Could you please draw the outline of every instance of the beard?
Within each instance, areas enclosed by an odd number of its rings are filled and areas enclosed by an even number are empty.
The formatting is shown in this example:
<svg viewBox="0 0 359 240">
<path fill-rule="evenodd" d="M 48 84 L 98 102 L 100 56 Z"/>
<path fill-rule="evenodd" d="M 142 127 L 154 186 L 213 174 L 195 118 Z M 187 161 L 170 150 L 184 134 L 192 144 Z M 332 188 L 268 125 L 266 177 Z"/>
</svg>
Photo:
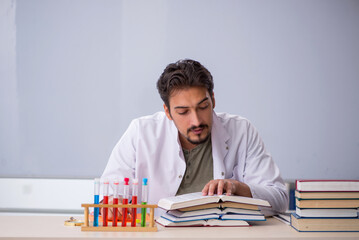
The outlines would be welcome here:
<svg viewBox="0 0 359 240">
<path fill-rule="evenodd" d="M 210 136 L 210 131 L 207 132 L 207 135 L 201 138 L 200 135 L 202 135 L 202 133 L 195 136 L 199 139 L 194 139 L 189 136 L 191 135 L 189 135 L 192 130 L 198 128 L 202 128 L 204 132 L 207 128 L 208 130 L 208 125 L 202 124 L 198 126 L 193 126 L 187 130 L 187 136 L 185 136 L 186 140 L 192 144 L 196 145 L 201 144 L 207 141 Z"/>
</svg>

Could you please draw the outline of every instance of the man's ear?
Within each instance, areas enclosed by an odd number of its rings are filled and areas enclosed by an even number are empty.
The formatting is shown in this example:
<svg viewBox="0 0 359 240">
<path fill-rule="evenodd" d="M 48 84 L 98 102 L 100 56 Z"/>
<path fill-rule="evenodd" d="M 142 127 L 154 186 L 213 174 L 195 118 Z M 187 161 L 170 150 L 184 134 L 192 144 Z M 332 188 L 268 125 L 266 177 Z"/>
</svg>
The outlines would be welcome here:
<svg viewBox="0 0 359 240">
<path fill-rule="evenodd" d="M 169 120 L 173 120 L 171 116 L 169 108 L 165 105 L 167 104 L 163 104 L 164 110 L 166 115 Z"/>
<path fill-rule="evenodd" d="M 213 105 L 212 107 L 214 110 L 215 106 L 215 101 L 214 92 L 212 92 L 212 105 Z"/>
</svg>

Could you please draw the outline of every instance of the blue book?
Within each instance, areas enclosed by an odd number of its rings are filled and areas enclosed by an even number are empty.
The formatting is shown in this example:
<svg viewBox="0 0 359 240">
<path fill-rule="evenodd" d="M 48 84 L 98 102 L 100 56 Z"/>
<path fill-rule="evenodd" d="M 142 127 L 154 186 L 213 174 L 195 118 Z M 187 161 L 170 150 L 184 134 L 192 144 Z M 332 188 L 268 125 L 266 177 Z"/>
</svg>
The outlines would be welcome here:
<svg viewBox="0 0 359 240">
<path fill-rule="evenodd" d="M 295 229 L 300 232 L 359 232 L 359 218 L 357 217 L 305 217 L 301 217 L 294 213 L 292 213 L 291 218 L 291 226 Z"/>
<path fill-rule="evenodd" d="M 156 219 L 156 222 L 163 226 L 168 227 L 197 227 L 201 226 L 206 227 L 215 227 L 219 226 L 232 227 L 246 227 L 250 226 L 246 221 L 240 220 L 225 220 L 217 219 L 197 220 L 192 221 L 176 222 L 169 221 L 166 218 L 160 217 Z"/>
<path fill-rule="evenodd" d="M 210 214 L 194 216 L 186 217 L 177 217 L 168 213 L 164 213 L 161 217 L 173 222 L 184 222 L 188 221 L 205 220 L 213 219 L 226 220 L 233 220 L 254 221 L 264 221 L 266 220 L 264 216 L 262 215 L 256 215 L 236 214 L 224 214 L 220 215 L 216 214 Z"/>
</svg>

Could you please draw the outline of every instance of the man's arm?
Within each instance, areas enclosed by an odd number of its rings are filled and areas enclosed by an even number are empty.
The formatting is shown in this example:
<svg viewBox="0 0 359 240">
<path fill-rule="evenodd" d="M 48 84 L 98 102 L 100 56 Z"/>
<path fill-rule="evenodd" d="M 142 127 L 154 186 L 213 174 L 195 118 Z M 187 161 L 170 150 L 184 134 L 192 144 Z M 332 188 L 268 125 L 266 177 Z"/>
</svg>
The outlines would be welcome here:
<svg viewBox="0 0 359 240">
<path fill-rule="evenodd" d="M 276 212 L 283 212 L 287 209 L 289 201 L 288 200 L 288 194 L 286 190 L 285 185 L 280 173 L 279 169 L 266 149 L 263 142 L 254 126 L 249 123 L 248 126 L 247 151 L 244 171 L 243 176 L 243 180 L 249 187 L 253 197 L 266 200 L 271 204 L 272 208 L 268 209 L 263 209 L 266 215 L 272 215 Z"/>
<path fill-rule="evenodd" d="M 134 178 L 135 174 L 134 170 L 135 166 L 137 133 L 137 125 L 135 120 L 133 120 L 128 128 L 114 148 L 104 171 L 101 178 L 112 179 L 124 179 L 125 177 L 129 177 Z M 111 219 L 113 218 L 113 208 L 109 208 L 108 213 L 108 218 Z M 123 185 L 119 185 L 118 193 L 123 193 Z M 113 196 L 109 196 L 109 204 L 113 204 Z M 121 217 L 122 213 L 121 208 L 118 208 L 118 216 Z M 119 203 L 122 203 L 122 196 L 119 196 Z M 101 215 L 103 215 L 103 208 L 100 209 Z M 111 188 L 109 193 L 113 192 Z"/>
<path fill-rule="evenodd" d="M 132 121 L 130 125 L 126 131 L 117 143 L 111 153 L 109 160 L 103 173 L 101 178 L 114 179 L 124 179 L 125 177 L 129 177 L 134 178 L 135 172 L 134 173 L 135 165 L 136 153 L 137 131 L 136 121 Z M 122 189 L 120 185 L 120 193 Z"/>
<path fill-rule="evenodd" d="M 231 179 L 219 179 L 213 180 L 206 184 L 202 192 L 204 195 L 216 193 L 220 194 L 224 192 L 228 195 L 231 194 L 250 197 L 267 200 L 271 204 L 272 208 L 270 209 L 264 209 L 266 215 L 271 215 L 275 212 L 282 212 L 286 210 L 288 205 L 288 194 L 285 187 L 283 179 L 281 178 L 279 170 L 269 153 L 266 150 L 263 142 L 259 136 L 257 130 L 248 122 L 246 131 L 242 129 L 246 134 L 245 141 L 240 143 L 245 145 L 244 155 L 246 157 L 235 161 L 244 161 L 244 167 L 243 171 L 238 168 L 239 164 L 236 165 L 232 172 L 233 176 Z"/>
</svg>

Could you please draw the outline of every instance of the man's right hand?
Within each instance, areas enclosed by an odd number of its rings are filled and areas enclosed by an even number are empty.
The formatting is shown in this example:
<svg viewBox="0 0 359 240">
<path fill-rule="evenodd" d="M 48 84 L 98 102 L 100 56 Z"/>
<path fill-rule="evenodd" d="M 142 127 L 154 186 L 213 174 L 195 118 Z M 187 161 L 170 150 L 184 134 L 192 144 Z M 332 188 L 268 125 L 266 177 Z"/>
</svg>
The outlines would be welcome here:
<svg viewBox="0 0 359 240">
<path fill-rule="evenodd" d="M 208 182 L 202 190 L 202 195 L 206 196 L 207 195 L 211 196 L 215 194 L 221 195 L 225 193 L 227 195 L 235 195 L 248 197 L 252 198 L 252 195 L 250 189 L 248 185 L 242 182 L 232 179 L 216 179 Z"/>
</svg>

